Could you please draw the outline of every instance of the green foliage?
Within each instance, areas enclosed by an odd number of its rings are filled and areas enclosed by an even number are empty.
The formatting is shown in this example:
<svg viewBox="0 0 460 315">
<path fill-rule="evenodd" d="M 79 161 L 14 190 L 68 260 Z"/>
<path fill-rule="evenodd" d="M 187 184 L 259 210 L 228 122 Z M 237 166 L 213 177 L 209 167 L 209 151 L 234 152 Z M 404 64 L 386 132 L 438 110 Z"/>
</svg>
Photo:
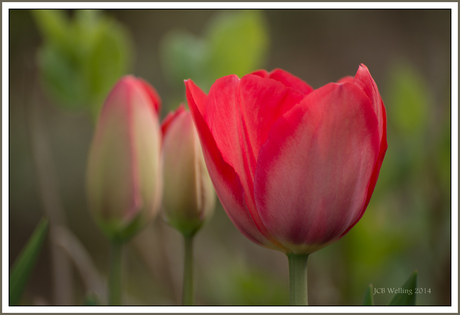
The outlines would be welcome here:
<svg viewBox="0 0 460 315">
<path fill-rule="evenodd" d="M 416 291 L 415 293 L 417 282 L 417 271 L 415 271 L 402 286 L 403 292 L 397 293 L 390 302 L 389 305 L 407 305 L 405 306 L 411 305 L 411 306 L 415 305 L 416 299 Z"/>
<path fill-rule="evenodd" d="M 186 32 L 180 31 L 172 31 L 166 35 L 161 44 L 162 53 L 161 55 L 163 62 L 165 74 L 171 82 L 183 88 L 183 80 L 191 77 L 198 82 L 206 81 L 206 71 L 204 71 L 208 53 L 208 44 L 206 41 Z"/>
<path fill-rule="evenodd" d="M 208 39 L 210 43 L 210 51 L 208 69 L 211 76 L 220 77 L 231 74 L 235 74 L 241 77 L 261 65 L 264 60 L 268 46 L 268 36 L 265 24 L 259 11 L 242 11 L 237 14 L 226 12 L 211 22 L 205 35 Z"/>
<path fill-rule="evenodd" d="M 286 304 L 288 299 L 283 296 L 285 292 L 287 295 L 288 290 L 283 290 L 280 284 L 276 285 L 276 279 L 275 279 L 267 274 L 256 270 L 251 270 L 251 272 L 243 273 L 234 270 L 233 274 L 227 275 L 231 278 L 230 292 L 228 292 L 230 299 L 236 301 L 242 305 L 282 305 Z"/>
<path fill-rule="evenodd" d="M 42 219 L 39 223 L 23 249 L 16 260 L 11 270 L 10 277 L 10 305 L 18 305 L 20 301 L 21 297 L 36 261 L 39 254 L 48 231 L 49 223 L 47 219 Z"/>
<path fill-rule="evenodd" d="M 216 263 L 214 267 L 207 271 L 208 283 L 208 287 L 202 288 L 202 291 L 208 296 L 210 304 L 239 305 L 287 305 L 289 302 L 289 288 L 288 283 L 280 280 L 277 275 L 263 270 L 258 267 L 249 266 L 245 263 L 235 257 L 226 257 L 229 262 L 229 264 L 225 271 L 219 267 L 221 263 Z"/>
<path fill-rule="evenodd" d="M 371 283 L 366 291 L 363 303 L 363 305 L 370 305 L 370 306 L 374 305 L 373 294 L 373 287 Z"/>
<path fill-rule="evenodd" d="M 442 186 L 443 190 L 447 195 L 450 193 L 451 159 L 451 127 L 449 123 L 445 123 L 442 127 L 439 138 L 436 145 L 436 173 L 439 178 L 439 182 Z"/>
<path fill-rule="evenodd" d="M 421 131 L 426 127 L 429 115 L 429 107 L 430 95 L 427 82 L 426 84 L 424 77 L 406 63 L 398 63 L 393 66 L 390 73 L 390 81 L 391 83 L 389 88 L 391 92 L 387 101 L 389 122 L 395 125 L 398 131 L 405 135 L 409 136 Z"/>
<path fill-rule="evenodd" d="M 121 25 L 94 10 L 76 10 L 72 20 L 68 19 L 66 12 L 59 10 L 33 10 L 32 12 L 41 34 L 44 38 L 44 42 L 38 53 L 38 61 L 44 85 L 57 104 L 67 109 L 78 110 L 89 110 L 96 116 L 107 93 L 119 77 L 126 73 L 132 52 L 129 36 Z"/>
<path fill-rule="evenodd" d="M 161 44 L 161 54 L 165 72 L 169 79 L 183 87 L 183 80 L 191 78 L 203 89 L 208 90 L 212 83 L 220 77 L 231 74 L 242 76 L 259 68 L 263 63 L 268 51 L 269 38 L 266 24 L 261 12 L 250 10 L 244 11 L 225 11 L 215 16 L 206 27 L 202 37 L 198 37 L 183 31 L 176 31 L 168 33 Z"/>
<path fill-rule="evenodd" d="M 380 206 L 372 201 L 363 217 L 344 238 L 341 245 L 343 250 L 346 254 L 344 257 L 345 263 L 353 280 L 351 284 L 354 290 L 361 292 L 363 283 L 368 283 L 369 279 L 375 275 L 376 270 L 386 270 L 390 265 L 395 253 L 402 253 L 409 247 L 411 239 L 407 239 L 407 231 L 405 222 L 395 221 L 393 214 L 388 207 Z M 391 226 L 386 222 L 392 222 Z"/>
<path fill-rule="evenodd" d="M 416 270 L 407 280 L 402 287 L 394 288 L 397 292 L 389 304 L 390 305 L 407 306 L 411 306 L 415 305 L 416 299 L 417 274 Z M 373 287 L 371 283 L 365 293 L 363 305 L 374 305 L 373 294 Z"/>
</svg>

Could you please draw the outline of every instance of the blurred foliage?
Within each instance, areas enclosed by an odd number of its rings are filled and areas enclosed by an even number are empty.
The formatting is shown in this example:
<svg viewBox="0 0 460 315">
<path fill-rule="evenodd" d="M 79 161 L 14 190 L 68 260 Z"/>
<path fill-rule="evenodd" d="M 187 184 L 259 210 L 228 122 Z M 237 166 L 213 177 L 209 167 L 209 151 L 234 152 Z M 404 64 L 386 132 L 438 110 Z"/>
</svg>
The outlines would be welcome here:
<svg viewBox="0 0 460 315">
<path fill-rule="evenodd" d="M 396 289 L 402 288 L 401 292 L 397 293 L 394 297 L 390 302 L 389 305 L 399 305 L 410 306 L 408 305 L 414 306 L 416 303 L 416 297 L 418 293 L 416 292 L 417 284 L 417 271 L 415 271 L 402 286 L 403 287 L 396 287 Z"/>
<path fill-rule="evenodd" d="M 207 24 L 202 36 L 197 37 L 188 32 L 178 30 L 167 33 L 160 44 L 162 62 L 165 74 L 172 84 L 183 90 L 183 80 L 192 78 L 204 91 L 208 91 L 213 82 L 220 77 L 234 73 L 240 77 L 257 69 L 262 66 L 268 52 L 269 37 L 266 23 L 261 11 L 246 10 L 244 11 L 224 11 L 214 16 L 211 21 Z"/>
<path fill-rule="evenodd" d="M 428 85 L 423 76 L 407 63 L 400 62 L 394 65 L 391 70 L 389 80 L 390 84 L 389 88 L 391 92 L 386 102 L 391 104 L 391 110 L 388 114 L 388 119 L 401 135 L 409 137 L 421 132 L 427 123 L 428 119 L 430 101 L 429 89 Z"/>
<path fill-rule="evenodd" d="M 243 264 L 238 260 L 232 259 L 224 273 L 218 265 L 210 270 L 207 276 L 207 280 L 208 287 L 203 289 L 211 296 L 208 297 L 213 304 L 230 305 L 287 305 L 289 302 L 289 290 L 288 283 L 283 283 L 279 280 L 278 275 L 268 273 L 260 269 L 260 266 L 251 267 Z"/>
<path fill-rule="evenodd" d="M 363 303 L 363 305 L 371 306 L 374 305 L 373 294 L 373 288 L 372 284 L 370 284 L 366 291 Z"/>
<path fill-rule="evenodd" d="M 9 301 L 10 305 L 18 305 L 31 273 L 40 252 L 48 231 L 49 223 L 47 219 L 42 219 L 38 224 L 35 230 L 25 246 L 11 269 L 10 280 L 10 294 Z"/>
<path fill-rule="evenodd" d="M 32 11 L 44 41 L 38 52 L 38 60 L 44 85 L 57 104 L 67 109 L 78 110 L 89 110 L 96 117 L 104 99 L 112 86 L 128 69 L 132 53 L 130 38 L 122 25 L 108 18 L 96 10 L 75 10 L 73 19 L 68 19 L 66 11 L 56 10 L 35 10 Z"/>
<path fill-rule="evenodd" d="M 401 287 L 384 288 L 385 292 L 386 290 L 390 291 L 389 293 L 397 292 L 392 299 L 389 304 L 390 305 L 411 306 L 415 306 L 417 291 L 416 293 L 417 283 L 417 272 L 415 271 Z M 366 291 L 364 299 L 363 305 L 372 306 L 374 305 L 374 301 L 373 296 L 374 292 L 372 284 L 370 284 Z"/>
</svg>

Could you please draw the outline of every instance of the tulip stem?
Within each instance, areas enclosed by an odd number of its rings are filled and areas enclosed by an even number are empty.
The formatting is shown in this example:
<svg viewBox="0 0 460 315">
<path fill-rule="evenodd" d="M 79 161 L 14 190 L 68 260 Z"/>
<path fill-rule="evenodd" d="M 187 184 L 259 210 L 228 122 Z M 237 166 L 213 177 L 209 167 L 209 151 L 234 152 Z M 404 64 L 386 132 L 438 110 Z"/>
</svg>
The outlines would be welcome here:
<svg viewBox="0 0 460 315">
<path fill-rule="evenodd" d="M 122 252 L 123 244 L 122 242 L 112 241 L 110 251 L 110 266 L 108 284 L 109 301 L 109 305 L 121 305 L 122 291 L 121 279 L 122 271 Z"/>
<path fill-rule="evenodd" d="M 307 264 L 308 254 L 298 254 L 288 253 L 289 269 L 290 293 L 290 305 L 308 305 L 307 275 Z"/>
<path fill-rule="evenodd" d="M 182 305 L 193 305 L 193 243 L 194 235 L 184 235 L 184 265 L 183 284 L 183 288 Z"/>
</svg>

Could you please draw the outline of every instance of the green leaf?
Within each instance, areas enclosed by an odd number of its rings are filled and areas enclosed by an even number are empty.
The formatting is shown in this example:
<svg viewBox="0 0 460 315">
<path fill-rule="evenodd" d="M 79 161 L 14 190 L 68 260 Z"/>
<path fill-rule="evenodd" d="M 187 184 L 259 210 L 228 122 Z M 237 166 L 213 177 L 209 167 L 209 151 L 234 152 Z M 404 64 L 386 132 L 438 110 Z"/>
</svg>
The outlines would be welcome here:
<svg viewBox="0 0 460 315">
<path fill-rule="evenodd" d="M 47 91 L 59 105 L 66 109 L 77 110 L 85 107 L 87 98 L 85 84 L 82 79 L 82 76 L 79 69 L 78 62 L 71 60 L 68 55 L 62 53 L 55 45 L 46 44 L 38 51 L 38 60 L 44 85 Z"/>
<path fill-rule="evenodd" d="M 28 242 L 16 260 L 11 270 L 10 277 L 10 305 L 18 305 L 23 292 L 42 246 L 48 231 L 49 223 L 47 219 L 42 219 L 34 231 Z"/>
<path fill-rule="evenodd" d="M 268 34 L 263 16 L 260 11 L 247 10 L 245 11 L 229 12 L 225 11 L 216 17 L 210 24 L 207 30 L 207 39 L 209 40 L 210 48 L 208 70 L 215 80 L 220 77 L 231 74 L 236 74 L 240 77 L 259 68 L 265 60 L 268 47 Z"/>
<path fill-rule="evenodd" d="M 69 30 L 69 24 L 65 15 L 64 11 L 60 10 L 32 10 L 31 12 L 39 28 L 39 29 L 46 41 L 52 42 L 54 44 L 63 47 L 65 46 L 67 41 L 66 34 Z"/>
<path fill-rule="evenodd" d="M 416 302 L 416 296 L 415 291 L 417 283 L 417 271 L 415 271 L 408 279 L 404 284 L 400 293 L 396 294 L 393 298 L 389 304 L 390 305 L 405 305 L 405 306 L 409 305 L 413 306 Z"/>
<path fill-rule="evenodd" d="M 369 284 L 369 286 L 366 291 L 364 298 L 363 305 L 374 305 L 373 294 L 373 288 L 372 284 Z"/>
<path fill-rule="evenodd" d="M 124 28 L 119 24 L 103 15 L 99 10 L 76 10 L 73 19 L 69 19 L 62 11 L 54 10 L 38 10 L 32 11 L 44 39 L 44 43 L 38 52 L 38 61 L 44 85 L 47 91 L 59 106 L 71 110 L 89 110 L 96 117 L 104 99 L 110 89 L 119 78 L 127 72 L 131 57 L 131 40 Z"/>
<path fill-rule="evenodd" d="M 162 63 L 167 77 L 173 82 L 177 82 L 182 90 L 184 79 L 192 78 L 206 92 L 215 80 L 225 75 L 236 74 L 240 77 L 260 68 L 264 63 L 268 51 L 269 37 L 266 23 L 261 11 L 246 10 L 244 11 L 227 11 L 217 14 L 206 26 L 202 37 L 197 37 L 185 31 L 176 31 L 166 34 L 160 45 Z"/>
<path fill-rule="evenodd" d="M 88 85 L 88 92 L 92 97 L 91 103 L 95 104 L 92 109 L 97 113 L 110 89 L 120 77 L 125 72 L 131 56 L 131 50 L 126 48 L 131 46 L 128 36 L 124 29 L 115 24 L 108 21 L 104 21 L 99 24 L 93 45 L 90 48 L 86 56 L 85 62 L 83 64 L 84 78 Z"/>
<path fill-rule="evenodd" d="M 187 32 L 179 31 L 174 31 L 165 35 L 160 45 L 162 62 L 166 76 L 172 83 L 183 89 L 183 80 L 191 78 L 199 85 L 207 84 L 205 68 L 208 51 L 208 44 L 206 40 L 197 37 Z"/>
</svg>

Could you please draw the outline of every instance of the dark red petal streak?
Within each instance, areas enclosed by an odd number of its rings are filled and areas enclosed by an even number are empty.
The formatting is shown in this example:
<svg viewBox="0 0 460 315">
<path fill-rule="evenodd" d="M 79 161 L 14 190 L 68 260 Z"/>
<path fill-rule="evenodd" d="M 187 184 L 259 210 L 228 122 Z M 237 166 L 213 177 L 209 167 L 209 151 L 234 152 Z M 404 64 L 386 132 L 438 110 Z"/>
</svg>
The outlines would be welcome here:
<svg viewBox="0 0 460 315">
<path fill-rule="evenodd" d="M 255 188 L 256 204 L 263 222 L 271 234 L 285 246 L 295 252 L 307 252 L 316 245 L 327 243 L 336 239 L 350 226 L 361 213 L 367 198 L 369 182 L 379 155 L 380 145 L 377 127 L 377 120 L 369 100 L 358 87 L 350 83 L 340 84 L 331 83 L 311 93 L 298 105 L 276 122 L 271 131 L 268 139 L 260 151 L 255 178 Z"/>
<path fill-rule="evenodd" d="M 196 98 L 201 102 L 206 102 L 206 95 L 190 80 L 185 81 L 186 89 L 186 95 L 190 110 L 192 114 L 196 128 L 198 132 L 206 164 L 217 194 L 225 210 L 232 221 L 239 230 L 247 237 L 254 242 L 261 245 L 272 247 L 271 243 L 265 238 L 256 226 L 246 206 L 244 199 L 244 191 L 239 177 L 232 166 L 227 163 L 223 157 L 212 134 L 197 105 Z"/>
</svg>

